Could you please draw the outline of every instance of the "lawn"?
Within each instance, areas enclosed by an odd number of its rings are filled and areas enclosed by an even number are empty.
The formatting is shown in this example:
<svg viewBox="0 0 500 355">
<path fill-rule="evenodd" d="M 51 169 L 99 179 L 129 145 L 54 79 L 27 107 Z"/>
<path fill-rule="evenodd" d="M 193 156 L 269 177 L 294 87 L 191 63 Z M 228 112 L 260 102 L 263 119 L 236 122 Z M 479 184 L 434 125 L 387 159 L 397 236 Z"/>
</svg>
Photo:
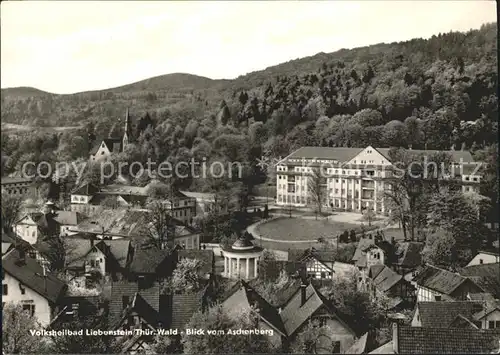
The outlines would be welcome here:
<svg viewBox="0 0 500 355">
<path fill-rule="evenodd" d="M 278 240 L 288 240 L 292 241 L 307 240 L 316 240 L 321 237 L 327 239 L 333 238 L 347 230 L 353 229 L 359 232 L 360 228 L 360 225 L 342 222 L 335 222 L 324 219 L 320 219 L 316 220 L 312 219 L 307 219 L 282 217 L 262 224 L 257 227 L 257 232 L 263 237 Z"/>
</svg>

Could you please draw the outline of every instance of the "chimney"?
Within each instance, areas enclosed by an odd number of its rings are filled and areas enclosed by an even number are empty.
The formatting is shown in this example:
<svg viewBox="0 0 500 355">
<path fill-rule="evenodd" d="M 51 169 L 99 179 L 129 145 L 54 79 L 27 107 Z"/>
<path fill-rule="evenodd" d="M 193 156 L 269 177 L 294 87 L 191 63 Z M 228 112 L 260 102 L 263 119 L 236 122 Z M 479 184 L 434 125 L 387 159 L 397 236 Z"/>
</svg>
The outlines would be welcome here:
<svg viewBox="0 0 500 355">
<path fill-rule="evenodd" d="M 408 146 L 408 150 L 412 150 L 412 144 L 409 144 Z"/>
<path fill-rule="evenodd" d="M 20 263 L 24 264 L 26 261 L 26 253 L 24 249 L 22 248 L 20 249 L 19 250 L 19 259 Z"/>
<path fill-rule="evenodd" d="M 301 307 L 305 304 L 306 300 L 306 291 L 307 285 L 303 283 L 302 285 L 301 283 L 300 293 L 301 291 Z"/>
<path fill-rule="evenodd" d="M 392 324 L 393 334 L 393 351 L 396 355 L 397 354 L 399 349 L 398 338 L 398 327 L 399 327 L 397 322 L 395 322 Z"/>
</svg>

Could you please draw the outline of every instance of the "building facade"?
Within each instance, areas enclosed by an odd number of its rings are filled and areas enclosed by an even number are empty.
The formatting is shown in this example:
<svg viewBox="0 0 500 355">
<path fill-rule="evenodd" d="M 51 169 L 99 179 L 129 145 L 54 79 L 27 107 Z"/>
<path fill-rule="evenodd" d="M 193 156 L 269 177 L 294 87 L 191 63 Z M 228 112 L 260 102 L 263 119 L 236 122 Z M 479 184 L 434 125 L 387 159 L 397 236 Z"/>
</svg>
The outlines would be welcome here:
<svg viewBox="0 0 500 355">
<path fill-rule="evenodd" d="M 6 177 L 2 177 L 1 182 L 2 193 L 6 193 L 8 195 L 23 195 L 29 192 L 33 188 L 33 180 L 29 178 Z"/>
<path fill-rule="evenodd" d="M 386 192 L 391 190 L 391 180 L 395 178 L 397 167 L 392 164 L 389 158 L 389 148 L 383 148 L 377 149 L 370 146 L 363 148 L 309 147 L 300 148 L 276 164 L 276 192 L 278 205 L 300 207 L 314 205 L 317 193 L 313 191 L 319 189 L 311 186 L 311 175 L 317 174 L 318 169 L 323 169 L 322 178 L 314 182 L 323 188 L 321 201 L 325 208 L 359 212 L 365 209 L 371 209 L 379 214 L 388 214 L 388 204 L 386 198 Z M 451 156 L 454 166 L 454 171 L 459 173 L 462 183 L 462 191 L 466 192 L 479 191 L 480 176 L 475 173 L 475 163 L 470 153 L 466 151 L 445 151 Z M 410 150 L 416 154 L 435 154 L 437 151 L 424 151 Z"/>
</svg>

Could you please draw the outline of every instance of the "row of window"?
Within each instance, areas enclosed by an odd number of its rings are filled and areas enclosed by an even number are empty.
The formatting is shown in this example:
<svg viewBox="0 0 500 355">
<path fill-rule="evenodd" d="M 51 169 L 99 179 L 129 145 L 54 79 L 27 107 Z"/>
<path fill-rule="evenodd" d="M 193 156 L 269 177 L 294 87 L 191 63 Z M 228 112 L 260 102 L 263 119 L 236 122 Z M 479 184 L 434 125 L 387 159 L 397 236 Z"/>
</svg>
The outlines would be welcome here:
<svg viewBox="0 0 500 355">
<path fill-rule="evenodd" d="M 3 190 L 7 192 L 7 194 L 14 194 L 12 195 L 20 194 L 20 195 L 24 194 L 28 192 L 28 188 L 8 188 L 8 189 Z"/>
</svg>

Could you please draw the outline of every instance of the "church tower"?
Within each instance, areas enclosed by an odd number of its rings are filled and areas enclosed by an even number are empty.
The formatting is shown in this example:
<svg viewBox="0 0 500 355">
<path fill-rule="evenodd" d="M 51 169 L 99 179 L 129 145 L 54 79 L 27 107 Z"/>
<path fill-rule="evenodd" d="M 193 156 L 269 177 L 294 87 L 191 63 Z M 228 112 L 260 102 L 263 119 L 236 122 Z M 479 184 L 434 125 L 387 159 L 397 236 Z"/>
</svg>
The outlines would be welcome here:
<svg viewBox="0 0 500 355">
<path fill-rule="evenodd" d="M 124 134 L 122 144 L 122 150 L 126 149 L 125 148 L 128 144 L 133 142 L 132 128 L 131 126 L 130 119 L 129 110 L 127 107 L 126 113 Z"/>
</svg>

